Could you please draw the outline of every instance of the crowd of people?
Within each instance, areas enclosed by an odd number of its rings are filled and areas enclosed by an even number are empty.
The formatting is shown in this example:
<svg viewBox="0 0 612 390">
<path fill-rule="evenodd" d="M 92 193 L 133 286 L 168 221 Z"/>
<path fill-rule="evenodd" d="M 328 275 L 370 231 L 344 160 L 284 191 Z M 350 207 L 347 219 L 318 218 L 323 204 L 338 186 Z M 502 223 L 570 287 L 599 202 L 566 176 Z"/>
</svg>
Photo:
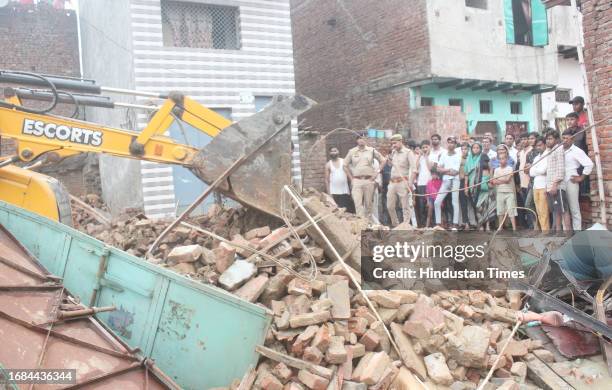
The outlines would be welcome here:
<svg viewBox="0 0 612 390">
<path fill-rule="evenodd" d="M 549 127 L 541 132 L 522 133 L 517 137 L 507 132 L 502 143 L 496 146 L 492 133 L 486 133 L 479 139 L 473 137 L 462 141 L 452 136 L 447 137 L 444 146 L 440 134 L 433 134 L 430 139 L 419 142 L 404 139 L 399 133 L 391 137 L 391 149 L 378 150 L 368 144 L 365 134 L 358 137 L 356 146 L 341 159 L 338 148 L 332 147 L 329 151 L 330 158 L 325 167 L 326 190 L 339 206 L 379 224 L 395 227 L 403 222 L 416 227 L 439 227 L 455 230 L 479 229 L 484 230 L 508 226 L 513 230 L 524 229 L 561 232 L 570 232 L 582 229 L 582 216 L 580 208 L 580 196 L 589 194 L 588 177 L 594 165 L 589 157 L 584 128 L 588 124 L 582 97 L 576 97 L 571 102 L 575 111 L 566 116 L 566 129 L 562 132 Z"/>
</svg>

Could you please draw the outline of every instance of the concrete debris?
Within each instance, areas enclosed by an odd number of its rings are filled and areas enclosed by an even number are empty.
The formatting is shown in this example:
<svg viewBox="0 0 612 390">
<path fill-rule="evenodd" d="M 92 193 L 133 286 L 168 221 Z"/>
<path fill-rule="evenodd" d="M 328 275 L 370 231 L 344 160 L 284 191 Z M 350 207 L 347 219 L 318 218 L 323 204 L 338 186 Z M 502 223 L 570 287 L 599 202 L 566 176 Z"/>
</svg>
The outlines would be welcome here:
<svg viewBox="0 0 612 390">
<path fill-rule="evenodd" d="M 198 261 L 203 251 L 201 245 L 190 245 L 186 246 L 180 246 L 173 248 L 170 252 L 167 257 L 168 262 L 179 263 L 189 262 L 189 263 Z"/>
<path fill-rule="evenodd" d="M 444 385 L 449 385 L 453 383 L 453 378 L 449 369 L 446 362 L 445 356 L 441 353 L 437 352 L 426 356 L 424 359 L 425 364 L 427 369 L 427 373 L 434 383 Z"/>
<path fill-rule="evenodd" d="M 254 276 L 257 270 L 254 264 L 244 260 L 238 260 L 230 266 L 227 270 L 222 273 L 219 279 L 220 285 L 226 289 L 232 291 L 234 290 Z"/>
<path fill-rule="evenodd" d="M 261 357 L 254 389 L 296 390 L 315 389 L 359 390 L 420 389 L 419 379 L 431 388 L 474 389 L 492 365 L 508 337 L 515 320 L 520 299 L 514 294 L 502 294 L 486 291 L 443 291 L 432 293 L 421 291 L 367 291 L 368 296 L 377 309 L 380 319 L 369 307 L 352 282 L 351 277 L 360 282 L 359 262 L 360 258 L 359 231 L 368 224 L 359 218 L 332 207 L 323 195 L 306 198 L 306 207 L 312 215 L 327 216 L 320 221 L 321 227 L 337 250 L 353 268 L 346 268 L 337 261 L 316 231 L 309 227 L 298 229 L 299 239 L 277 221 L 262 216 L 252 217 L 245 208 L 229 209 L 215 205 L 208 214 L 189 220 L 191 224 L 213 232 L 228 241 L 216 240 L 196 230 L 181 226 L 170 233 L 147 261 L 180 273 L 194 280 L 219 286 L 240 298 L 269 308 L 275 316 L 264 346 L 257 347 Z M 530 385 L 530 380 L 555 388 L 563 388 L 554 373 L 541 362 L 551 363 L 555 358 L 535 340 L 513 339 L 496 366 L 493 379 L 499 388 L 513 389 Z M 106 227 L 77 209 L 75 227 L 138 257 L 143 257 L 152 243 L 170 221 L 148 219 L 142 214 L 132 213 Z M 311 254 L 318 266 L 317 278 L 311 281 Z M 247 248 L 263 252 L 274 258 L 260 256 Z M 294 227 L 306 221 L 298 215 Z M 525 363 L 531 356 L 537 363 Z M 393 343 L 388 337 L 386 328 L 391 332 Z"/>
</svg>

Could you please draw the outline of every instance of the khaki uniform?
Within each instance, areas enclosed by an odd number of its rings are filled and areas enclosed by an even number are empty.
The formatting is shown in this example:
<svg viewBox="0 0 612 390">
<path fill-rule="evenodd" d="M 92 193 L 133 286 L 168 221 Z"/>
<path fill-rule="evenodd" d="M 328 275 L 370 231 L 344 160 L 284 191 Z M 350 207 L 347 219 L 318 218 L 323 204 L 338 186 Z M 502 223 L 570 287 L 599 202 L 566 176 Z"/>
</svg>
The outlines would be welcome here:
<svg viewBox="0 0 612 390">
<path fill-rule="evenodd" d="M 387 192 L 387 207 L 391 220 L 392 227 L 398 226 L 399 221 L 397 216 L 396 207 L 397 198 L 399 197 L 402 208 L 403 222 L 410 222 L 412 217 L 413 209 L 413 205 L 412 194 L 410 190 L 411 185 L 410 180 L 411 175 L 415 166 L 416 157 L 410 148 L 403 147 L 400 151 L 393 150 L 390 159 L 392 166 L 390 180 Z"/>
<path fill-rule="evenodd" d="M 383 159 L 382 155 L 372 147 L 367 146 L 362 149 L 355 147 L 349 150 L 344 160 L 344 166 L 348 168 L 351 172 L 353 177 L 351 194 L 354 202 L 357 215 L 370 219 L 372 215 L 373 198 L 375 187 L 375 179 L 378 173 L 374 169 L 373 164 L 374 158 L 382 163 Z"/>
</svg>

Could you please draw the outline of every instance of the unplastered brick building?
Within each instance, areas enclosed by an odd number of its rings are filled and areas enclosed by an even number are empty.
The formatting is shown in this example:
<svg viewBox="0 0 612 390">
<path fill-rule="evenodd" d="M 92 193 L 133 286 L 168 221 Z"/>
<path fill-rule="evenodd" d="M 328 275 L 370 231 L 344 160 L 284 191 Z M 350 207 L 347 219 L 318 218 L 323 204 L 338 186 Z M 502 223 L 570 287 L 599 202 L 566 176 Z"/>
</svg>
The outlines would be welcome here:
<svg viewBox="0 0 612 390">
<path fill-rule="evenodd" d="M 0 69 L 76 77 L 80 76 L 77 19 L 75 11 L 52 6 L 48 3 L 24 4 L 14 1 L 9 1 L 0 8 Z M 55 177 L 65 185 L 71 194 L 78 195 L 100 192 L 100 178 L 96 155 L 83 154 L 38 169 L 43 173 Z M 13 140 L 3 139 L 0 142 L 0 154 L 4 156 L 13 154 L 17 151 Z M 59 104 L 51 113 L 66 116 L 72 115 L 75 109 L 73 105 Z M 47 103 L 24 101 L 25 106 L 40 108 L 47 105 Z M 3 88 L 9 86 L 0 84 L 0 99 L 3 99 Z"/>
<path fill-rule="evenodd" d="M 583 0 L 582 5 L 584 38 L 585 46 L 584 55 L 591 96 L 591 106 L 597 131 L 604 182 L 604 197 L 607 210 L 607 226 L 612 227 L 612 42 L 612 3 L 590 0 Z M 593 217 L 593 222 L 602 221 L 599 197 L 599 191 L 595 185 L 596 175 L 591 176 L 591 194 Z M 591 158 L 594 158 L 592 145 L 590 144 Z"/>
<path fill-rule="evenodd" d="M 428 138 L 432 133 L 481 136 L 486 132 L 492 132 L 500 140 L 505 134 L 541 130 L 542 93 L 554 91 L 559 81 L 559 55 L 576 37 L 568 12 L 548 12 L 541 0 L 522 1 L 518 0 L 426 0 L 373 2 L 365 0 L 341 1 L 309 0 L 291 0 L 297 91 L 316 100 L 320 104 L 301 118 L 301 128 L 325 133 L 337 128 L 364 129 L 390 129 L 417 140 Z M 326 138 L 326 146 L 339 146 L 345 140 L 332 136 Z"/>
</svg>

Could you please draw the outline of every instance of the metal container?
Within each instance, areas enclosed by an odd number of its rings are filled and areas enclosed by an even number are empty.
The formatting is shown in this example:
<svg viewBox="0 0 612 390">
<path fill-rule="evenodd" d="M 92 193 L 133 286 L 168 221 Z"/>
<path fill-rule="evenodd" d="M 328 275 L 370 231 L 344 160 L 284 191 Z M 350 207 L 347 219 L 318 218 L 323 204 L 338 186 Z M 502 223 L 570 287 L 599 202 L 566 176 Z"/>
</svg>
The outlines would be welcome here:
<svg viewBox="0 0 612 390">
<path fill-rule="evenodd" d="M 142 357 L 137 351 L 130 348 L 92 316 L 89 310 L 113 310 L 109 308 L 87 309 L 76 303 L 59 278 L 49 272 L 0 224 L 0 346 L 0 389 L 36 388 L 66 388 L 70 385 L 91 389 L 160 389 L 178 390 L 179 386 L 158 369 L 153 361 Z"/>
<path fill-rule="evenodd" d="M 116 311 L 97 314 L 98 318 L 132 347 L 140 347 L 143 355 L 155 360 L 157 366 L 184 388 L 197 390 L 230 385 L 232 380 L 242 377 L 249 367 L 256 365 L 258 358 L 255 347 L 263 342 L 273 315 L 269 310 L 240 299 L 218 288 L 197 282 L 128 254 L 64 225 L 0 201 L 0 223 L 9 231 L 52 273 L 63 278 L 66 288 L 88 306 L 116 306 Z"/>
</svg>

